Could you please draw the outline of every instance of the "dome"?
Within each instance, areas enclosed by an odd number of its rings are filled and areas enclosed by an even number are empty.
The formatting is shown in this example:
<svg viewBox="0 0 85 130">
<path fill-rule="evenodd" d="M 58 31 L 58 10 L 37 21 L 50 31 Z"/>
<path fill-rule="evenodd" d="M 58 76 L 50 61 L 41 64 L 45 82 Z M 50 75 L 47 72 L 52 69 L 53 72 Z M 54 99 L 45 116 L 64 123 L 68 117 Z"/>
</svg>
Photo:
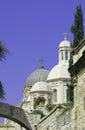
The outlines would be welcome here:
<svg viewBox="0 0 85 130">
<path fill-rule="evenodd" d="M 64 47 L 71 47 L 71 45 L 70 41 L 69 41 L 66 39 L 64 39 L 64 40 L 60 42 L 59 47 L 59 48 Z"/>
<path fill-rule="evenodd" d="M 42 81 L 46 81 L 47 79 L 48 73 L 49 75 L 49 70 L 45 69 L 44 67 L 40 67 L 40 68 L 36 70 L 30 74 L 26 81 L 26 86 L 31 87 L 37 82 Z"/>
<path fill-rule="evenodd" d="M 53 67 L 48 76 L 47 81 L 52 80 L 61 79 L 65 79 L 70 78 L 70 75 L 68 71 L 68 64 L 64 63 L 60 64 L 59 64 Z"/>
<path fill-rule="evenodd" d="M 40 92 L 38 91 L 42 92 L 40 91 L 46 91 L 44 92 L 49 91 L 49 88 L 48 83 L 44 82 L 45 81 L 41 81 L 36 83 L 35 83 L 31 89 L 31 92 Z"/>
</svg>

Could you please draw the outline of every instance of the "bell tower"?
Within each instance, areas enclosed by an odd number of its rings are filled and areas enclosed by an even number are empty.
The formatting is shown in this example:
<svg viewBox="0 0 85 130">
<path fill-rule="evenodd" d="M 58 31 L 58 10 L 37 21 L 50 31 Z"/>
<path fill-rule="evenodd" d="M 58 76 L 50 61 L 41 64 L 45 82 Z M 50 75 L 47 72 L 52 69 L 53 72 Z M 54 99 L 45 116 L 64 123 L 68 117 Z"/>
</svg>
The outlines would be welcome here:
<svg viewBox="0 0 85 130">
<path fill-rule="evenodd" d="M 64 40 L 60 43 L 59 48 L 59 63 L 68 63 L 68 62 L 70 58 L 70 54 L 72 49 L 71 50 L 71 45 L 70 41 L 67 40 L 67 33 L 64 33 Z"/>
</svg>

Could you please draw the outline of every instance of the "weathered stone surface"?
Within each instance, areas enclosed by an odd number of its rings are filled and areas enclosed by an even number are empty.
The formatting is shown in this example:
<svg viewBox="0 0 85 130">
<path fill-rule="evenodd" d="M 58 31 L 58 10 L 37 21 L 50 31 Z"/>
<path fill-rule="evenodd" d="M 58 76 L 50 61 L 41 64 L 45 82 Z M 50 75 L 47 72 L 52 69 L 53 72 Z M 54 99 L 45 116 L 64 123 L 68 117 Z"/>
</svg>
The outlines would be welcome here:
<svg viewBox="0 0 85 130">
<path fill-rule="evenodd" d="M 45 129 L 49 128 L 49 130 L 53 130 L 51 129 L 56 130 L 74 130 L 74 119 L 73 114 L 74 116 L 74 110 L 72 109 L 66 111 L 63 109 L 56 109 L 55 111 L 46 117 L 38 124 L 38 128 L 36 129 L 41 130 L 47 130 Z"/>
<path fill-rule="evenodd" d="M 74 49 L 73 54 L 74 52 L 73 60 L 73 64 L 71 68 L 69 68 L 70 72 L 72 73 L 74 77 L 74 82 L 76 78 L 76 82 L 74 88 L 74 116 L 75 114 L 74 123 L 74 129 L 77 130 L 85 130 L 85 39 L 83 39 L 79 45 Z"/>
<path fill-rule="evenodd" d="M 4 103 L 0 102 L 0 116 L 3 117 L 7 118 L 20 124 L 20 125 L 28 130 L 31 130 L 31 128 L 25 114 L 23 110 L 23 109 L 17 107 Z"/>
<path fill-rule="evenodd" d="M 77 76 L 78 77 L 77 80 L 77 84 L 76 84 L 74 92 L 75 92 L 75 97 L 74 98 L 75 104 L 74 108 L 75 106 L 75 129 L 83 130 L 85 127 L 85 79 L 84 81 L 85 73 L 85 69 L 81 69 L 84 70 L 80 72 Z"/>
</svg>

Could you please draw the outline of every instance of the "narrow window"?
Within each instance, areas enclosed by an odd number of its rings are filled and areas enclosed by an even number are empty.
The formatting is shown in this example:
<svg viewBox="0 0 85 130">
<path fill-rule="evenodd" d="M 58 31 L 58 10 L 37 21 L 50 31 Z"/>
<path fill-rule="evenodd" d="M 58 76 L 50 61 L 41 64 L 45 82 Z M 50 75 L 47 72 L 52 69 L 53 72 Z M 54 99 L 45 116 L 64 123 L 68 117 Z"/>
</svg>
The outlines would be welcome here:
<svg viewBox="0 0 85 130">
<path fill-rule="evenodd" d="M 66 50 L 65 55 L 65 60 L 68 60 L 68 52 Z"/>
<path fill-rule="evenodd" d="M 61 58 L 63 61 L 63 52 L 61 52 Z"/>
<path fill-rule="evenodd" d="M 54 90 L 54 102 L 57 102 L 57 90 Z"/>
<path fill-rule="evenodd" d="M 48 104 L 52 103 L 51 102 L 51 94 L 49 94 L 48 97 Z"/>
</svg>

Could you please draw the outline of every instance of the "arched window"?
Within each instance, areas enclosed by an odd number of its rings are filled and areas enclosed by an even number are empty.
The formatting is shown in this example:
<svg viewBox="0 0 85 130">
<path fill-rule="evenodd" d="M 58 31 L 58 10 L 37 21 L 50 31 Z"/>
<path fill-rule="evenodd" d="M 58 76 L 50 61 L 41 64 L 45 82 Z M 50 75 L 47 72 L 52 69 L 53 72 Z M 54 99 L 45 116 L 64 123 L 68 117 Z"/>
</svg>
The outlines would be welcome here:
<svg viewBox="0 0 85 130">
<path fill-rule="evenodd" d="M 63 52 L 61 52 L 61 58 L 63 61 Z"/>
<path fill-rule="evenodd" d="M 54 102 L 57 102 L 57 90 L 55 89 L 53 94 L 54 98 Z"/>
<path fill-rule="evenodd" d="M 68 53 L 69 52 L 65 51 L 65 60 L 68 60 Z"/>
</svg>

